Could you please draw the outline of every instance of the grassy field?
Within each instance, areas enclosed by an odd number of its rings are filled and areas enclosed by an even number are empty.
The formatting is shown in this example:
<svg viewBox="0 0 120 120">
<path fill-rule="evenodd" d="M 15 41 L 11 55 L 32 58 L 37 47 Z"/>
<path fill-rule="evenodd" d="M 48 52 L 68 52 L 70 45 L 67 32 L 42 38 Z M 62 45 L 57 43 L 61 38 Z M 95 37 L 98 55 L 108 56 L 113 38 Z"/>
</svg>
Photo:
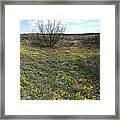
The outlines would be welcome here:
<svg viewBox="0 0 120 120">
<path fill-rule="evenodd" d="M 99 68 L 100 52 L 99 48 L 95 48 L 89 49 L 85 48 L 73 47 L 67 47 L 55 48 L 41 47 L 29 46 L 21 45 L 20 52 L 20 72 L 21 76 L 20 79 L 20 83 L 21 89 L 20 87 L 21 99 L 24 100 L 87 100 L 99 100 L 100 98 L 100 87 Z"/>
</svg>

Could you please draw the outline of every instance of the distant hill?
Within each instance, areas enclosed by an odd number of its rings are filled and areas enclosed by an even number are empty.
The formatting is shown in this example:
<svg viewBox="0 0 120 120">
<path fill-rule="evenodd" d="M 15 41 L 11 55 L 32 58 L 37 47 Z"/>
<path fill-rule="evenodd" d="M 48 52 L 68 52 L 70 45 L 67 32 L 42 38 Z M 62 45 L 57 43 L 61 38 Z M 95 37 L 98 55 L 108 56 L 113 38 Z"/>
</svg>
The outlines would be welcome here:
<svg viewBox="0 0 120 120">
<path fill-rule="evenodd" d="M 59 42 L 55 45 L 58 46 L 73 46 L 88 47 L 100 47 L 100 33 L 85 33 L 81 34 L 60 34 L 63 35 L 63 38 L 59 40 Z M 42 34 L 36 33 L 30 33 L 28 34 L 20 34 L 20 39 L 22 44 L 31 44 L 36 45 L 45 46 L 45 43 L 42 38 Z"/>
</svg>

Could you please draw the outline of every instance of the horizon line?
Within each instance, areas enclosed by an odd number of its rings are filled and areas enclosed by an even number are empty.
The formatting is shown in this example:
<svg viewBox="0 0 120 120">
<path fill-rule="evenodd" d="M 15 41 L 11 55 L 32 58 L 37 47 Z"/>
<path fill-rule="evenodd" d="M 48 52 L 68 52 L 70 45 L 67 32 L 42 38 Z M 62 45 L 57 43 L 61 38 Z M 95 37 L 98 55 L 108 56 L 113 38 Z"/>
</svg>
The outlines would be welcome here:
<svg viewBox="0 0 120 120">
<path fill-rule="evenodd" d="M 101 32 L 87 32 L 85 33 L 56 33 L 59 34 L 96 34 Z M 30 32 L 26 33 L 19 33 L 22 34 L 40 34 L 42 33 L 34 32 Z M 54 32 L 53 34 L 55 34 Z M 48 32 L 48 34 L 49 34 L 49 33 Z"/>
</svg>

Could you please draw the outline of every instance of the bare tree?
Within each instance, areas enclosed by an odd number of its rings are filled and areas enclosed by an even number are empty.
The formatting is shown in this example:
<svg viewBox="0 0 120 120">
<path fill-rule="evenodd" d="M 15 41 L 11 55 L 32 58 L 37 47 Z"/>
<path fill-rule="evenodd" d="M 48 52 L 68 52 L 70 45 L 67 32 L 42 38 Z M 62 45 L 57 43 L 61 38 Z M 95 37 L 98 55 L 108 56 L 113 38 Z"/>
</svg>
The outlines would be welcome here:
<svg viewBox="0 0 120 120">
<path fill-rule="evenodd" d="M 59 40 L 63 38 L 63 32 L 64 32 L 66 28 L 65 27 L 61 25 L 61 21 L 53 20 L 48 20 L 44 22 L 43 20 L 38 20 L 36 24 L 36 26 L 38 29 L 39 35 L 38 33 L 38 38 L 44 40 L 45 44 L 49 47 L 53 47 Z"/>
</svg>

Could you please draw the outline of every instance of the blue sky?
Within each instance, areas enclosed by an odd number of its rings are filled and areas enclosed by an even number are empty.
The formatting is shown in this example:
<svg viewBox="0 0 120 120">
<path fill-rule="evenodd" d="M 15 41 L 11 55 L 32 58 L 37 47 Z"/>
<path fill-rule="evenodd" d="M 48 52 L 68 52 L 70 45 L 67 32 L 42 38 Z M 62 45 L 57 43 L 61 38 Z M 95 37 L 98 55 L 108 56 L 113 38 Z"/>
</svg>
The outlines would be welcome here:
<svg viewBox="0 0 120 120">
<path fill-rule="evenodd" d="M 78 33 L 76 34 L 81 33 L 96 33 L 100 32 L 100 20 L 98 19 L 94 20 L 61 20 L 61 25 L 65 26 L 66 28 L 65 33 L 75 34 Z M 23 33 L 28 33 L 37 32 L 36 25 L 36 20 L 22 20 L 20 23 L 20 32 Z"/>
</svg>

